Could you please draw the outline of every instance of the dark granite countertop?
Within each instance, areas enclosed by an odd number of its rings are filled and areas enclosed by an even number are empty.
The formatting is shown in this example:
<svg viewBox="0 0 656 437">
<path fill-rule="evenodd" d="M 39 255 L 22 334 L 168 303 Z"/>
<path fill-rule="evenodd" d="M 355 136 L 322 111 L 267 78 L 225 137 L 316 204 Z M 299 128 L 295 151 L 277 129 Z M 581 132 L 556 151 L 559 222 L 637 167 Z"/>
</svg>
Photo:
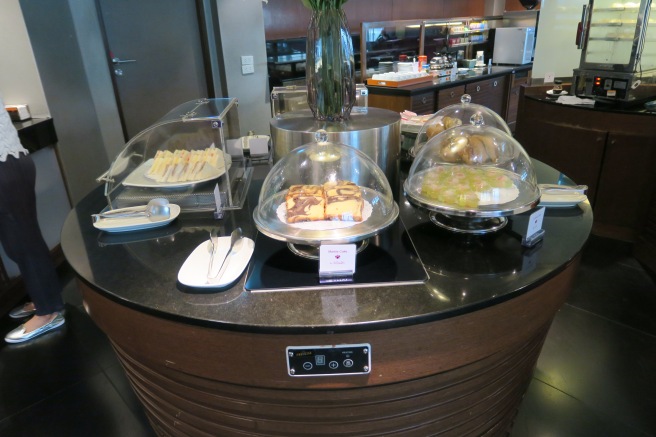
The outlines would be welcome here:
<svg viewBox="0 0 656 437">
<path fill-rule="evenodd" d="M 506 75 L 517 72 L 532 70 L 532 63 L 518 66 L 493 66 L 490 68 L 486 67 L 473 69 L 466 75 L 457 75 L 455 79 L 451 81 L 450 77 L 443 77 L 437 78 L 432 82 L 425 82 L 398 88 L 379 86 L 367 85 L 370 94 L 389 95 L 412 95 L 432 90 L 444 89 L 492 78 Z"/>
<path fill-rule="evenodd" d="M 27 120 L 13 122 L 13 125 L 16 129 L 21 143 L 28 151 L 33 152 L 37 151 L 45 147 L 51 146 L 57 143 L 58 139 L 55 130 L 52 118 L 31 118 Z"/>
<path fill-rule="evenodd" d="M 544 95 L 540 95 L 526 94 L 525 97 L 532 100 L 541 101 L 546 103 L 563 107 L 575 108 L 589 111 L 604 112 L 633 115 L 648 116 L 656 116 L 656 110 L 650 110 L 646 108 L 643 103 L 640 103 L 627 106 L 623 106 L 617 103 L 615 104 L 609 103 L 597 102 L 593 105 L 567 105 L 557 102 L 559 96 L 553 96 L 545 93 Z M 571 89 L 568 87 L 563 88 L 570 93 Z"/>
<path fill-rule="evenodd" d="M 488 236 L 468 237 L 441 230 L 430 222 L 427 211 L 413 207 L 400 195 L 400 218 L 405 226 L 404 241 L 414 245 L 429 278 L 424 284 L 349 288 L 330 288 L 269 292 L 250 292 L 244 290 L 245 273 L 232 288 L 218 293 L 192 294 L 177 282 L 178 271 L 191 251 L 208 238 L 208 231 L 213 227 L 221 227 L 221 235 L 229 235 L 234 227 L 241 226 L 247 236 L 255 239 L 256 233 L 252 218 L 262 181 L 268 171 L 269 166 L 256 166 L 249 196 L 243 209 L 228 212 L 222 221 L 214 220 L 210 213 L 183 213 L 169 226 L 153 230 L 119 234 L 106 234 L 94 228 L 90 216 L 106 207 L 101 187 L 91 193 L 72 210 L 63 227 L 61 243 L 65 256 L 79 277 L 97 291 L 127 306 L 158 316 L 192 324 L 255 332 L 315 333 L 360 331 L 409 325 L 445 318 L 490 306 L 526 292 L 564 269 L 581 250 L 589 235 L 592 224 L 592 211 L 587 201 L 572 208 L 547 209 L 543 225 L 546 233 L 541 245 L 531 250 L 524 249 L 508 227 Z M 539 182 L 555 183 L 564 178 L 559 172 L 539 162 L 534 162 Z"/>
</svg>

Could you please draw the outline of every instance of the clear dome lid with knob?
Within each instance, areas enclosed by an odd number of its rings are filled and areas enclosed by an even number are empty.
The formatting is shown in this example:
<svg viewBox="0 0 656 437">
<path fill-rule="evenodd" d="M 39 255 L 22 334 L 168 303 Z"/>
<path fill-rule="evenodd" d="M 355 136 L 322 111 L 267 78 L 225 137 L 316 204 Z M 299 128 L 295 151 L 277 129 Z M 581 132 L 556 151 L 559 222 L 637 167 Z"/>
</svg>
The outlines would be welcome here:
<svg viewBox="0 0 656 437">
<path fill-rule="evenodd" d="M 441 109 L 428 119 L 420 129 L 417 135 L 414 146 L 410 149 L 410 154 L 416 157 L 420 150 L 429 139 L 442 132 L 448 129 L 463 125 L 484 126 L 496 127 L 512 136 L 510 129 L 502 117 L 492 110 L 482 105 L 471 103 L 471 96 L 468 94 L 463 94 L 461 98 L 461 103 L 451 105 Z"/>
<path fill-rule="evenodd" d="M 431 138 L 421 149 L 415 159 L 404 184 L 404 191 L 410 201 L 431 210 L 451 215 L 467 217 L 494 217 L 515 214 L 529 210 L 538 203 L 540 196 L 536 175 L 530 158 L 521 145 L 507 133 L 496 128 L 487 126 L 461 125 L 442 132 Z"/>
<path fill-rule="evenodd" d="M 339 244 L 356 242 L 377 234 L 395 221 L 398 215 L 398 207 L 393 198 L 392 190 L 384 173 L 374 161 L 362 152 L 345 144 L 329 142 L 325 131 L 318 131 L 314 142 L 303 145 L 291 151 L 275 164 L 264 181 L 253 217 L 258 230 L 272 238 L 293 243 L 313 245 L 328 244 Z"/>
</svg>

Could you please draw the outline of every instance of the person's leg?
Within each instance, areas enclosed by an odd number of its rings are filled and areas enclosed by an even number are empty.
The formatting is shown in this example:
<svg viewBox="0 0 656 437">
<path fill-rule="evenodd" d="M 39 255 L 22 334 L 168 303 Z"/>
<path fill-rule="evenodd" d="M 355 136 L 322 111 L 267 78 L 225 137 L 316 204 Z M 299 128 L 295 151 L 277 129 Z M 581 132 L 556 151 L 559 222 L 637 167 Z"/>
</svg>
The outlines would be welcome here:
<svg viewBox="0 0 656 437">
<path fill-rule="evenodd" d="M 46 316 L 51 320 L 51 315 L 63 309 L 63 303 L 59 279 L 48 248 L 42 236 L 36 216 L 35 177 L 35 165 L 29 156 L 22 155 L 20 159 L 9 156 L 6 162 L 0 164 L 0 239 L 9 257 L 18 265 L 28 293 L 35 306 L 37 316 Z"/>
</svg>

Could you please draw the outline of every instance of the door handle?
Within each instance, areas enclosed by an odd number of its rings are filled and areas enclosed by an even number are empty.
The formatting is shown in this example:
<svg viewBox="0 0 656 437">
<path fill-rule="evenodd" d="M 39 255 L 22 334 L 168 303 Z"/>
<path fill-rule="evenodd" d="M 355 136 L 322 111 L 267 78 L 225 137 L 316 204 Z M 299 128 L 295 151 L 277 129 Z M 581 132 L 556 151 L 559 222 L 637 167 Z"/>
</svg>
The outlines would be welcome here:
<svg viewBox="0 0 656 437">
<path fill-rule="evenodd" d="M 136 62 L 136 60 L 121 60 L 120 58 L 116 57 L 115 57 L 111 59 L 112 64 L 119 64 Z"/>
</svg>

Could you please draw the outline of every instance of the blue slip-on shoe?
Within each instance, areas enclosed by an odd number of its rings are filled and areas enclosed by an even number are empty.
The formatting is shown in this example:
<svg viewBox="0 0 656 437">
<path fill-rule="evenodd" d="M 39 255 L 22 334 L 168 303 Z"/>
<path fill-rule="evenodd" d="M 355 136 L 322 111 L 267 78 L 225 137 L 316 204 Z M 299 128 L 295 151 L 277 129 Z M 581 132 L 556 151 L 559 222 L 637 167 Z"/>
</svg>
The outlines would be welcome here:
<svg viewBox="0 0 656 437">
<path fill-rule="evenodd" d="M 52 321 L 39 328 L 27 333 L 25 331 L 25 324 L 21 325 L 17 328 L 8 333 L 5 337 L 5 341 L 8 343 L 19 343 L 27 341 L 59 327 L 65 323 L 65 319 L 63 314 L 59 312 Z"/>
<path fill-rule="evenodd" d="M 36 309 L 34 308 L 30 310 L 26 310 L 25 308 L 28 303 L 26 303 L 13 309 L 9 312 L 9 317 L 13 318 L 14 319 L 19 319 L 27 317 L 32 315 L 36 313 Z"/>
</svg>

